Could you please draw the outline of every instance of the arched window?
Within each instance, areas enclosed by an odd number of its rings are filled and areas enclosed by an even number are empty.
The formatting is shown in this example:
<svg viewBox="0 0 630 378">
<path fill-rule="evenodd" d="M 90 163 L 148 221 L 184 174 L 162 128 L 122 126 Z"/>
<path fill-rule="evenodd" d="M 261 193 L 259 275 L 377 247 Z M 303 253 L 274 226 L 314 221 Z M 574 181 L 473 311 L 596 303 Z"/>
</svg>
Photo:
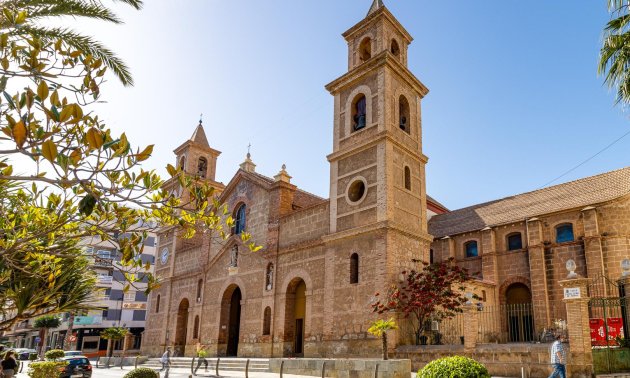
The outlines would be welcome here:
<svg viewBox="0 0 630 378">
<path fill-rule="evenodd" d="M 352 131 L 357 131 L 364 128 L 366 126 L 367 108 L 366 98 L 364 94 L 360 94 L 355 97 L 352 103 L 352 120 L 353 124 Z"/>
<path fill-rule="evenodd" d="M 185 171 L 186 160 L 185 156 L 180 157 L 179 168 L 183 171 Z"/>
<path fill-rule="evenodd" d="M 400 49 L 398 43 L 395 39 L 392 39 L 390 49 L 391 53 L 397 57 L 399 57 L 400 51 Z"/>
<path fill-rule="evenodd" d="M 359 257 L 357 253 L 353 253 L 350 258 L 350 284 L 355 284 L 359 282 Z"/>
<path fill-rule="evenodd" d="M 521 233 L 513 233 L 507 236 L 507 240 L 508 250 L 511 251 L 515 250 L 519 250 L 523 248 L 522 240 L 522 236 Z"/>
<path fill-rule="evenodd" d="M 575 241 L 574 240 L 573 225 L 569 223 L 570 224 L 563 224 L 556 227 L 556 242 L 559 243 Z"/>
<path fill-rule="evenodd" d="M 371 58 L 371 40 L 369 37 L 365 37 L 360 44 L 359 49 L 359 55 L 361 62 L 365 62 Z"/>
<path fill-rule="evenodd" d="M 432 264 L 434 263 L 434 253 L 433 249 L 430 249 L 429 259 L 429 263 Z"/>
<path fill-rule="evenodd" d="M 465 251 L 465 256 L 468 258 L 473 257 L 477 257 L 478 255 L 478 250 L 477 241 L 470 241 L 465 243 L 464 247 Z"/>
<path fill-rule="evenodd" d="M 246 223 L 246 205 L 242 204 L 237 210 L 235 214 L 235 218 L 234 233 L 235 234 L 237 235 L 242 233 L 245 229 Z"/>
<path fill-rule="evenodd" d="M 409 123 L 410 119 L 409 114 L 409 104 L 405 96 L 401 95 L 399 99 L 399 127 L 403 130 L 409 134 L 410 132 L 410 127 Z"/>
<path fill-rule="evenodd" d="M 156 307 L 155 312 L 158 313 L 159 313 L 160 309 L 160 302 L 161 296 L 159 295 L 157 295 L 156 303 Z"/>
<path fill-rule="evenodd" d="M 202 296 L 203 284 L 203 280 L 201 279 L 198 280 L 197 291 L 197 297 L 196 295 L 197 302 L 201 302 Z"/>
<path fill-rule="evenodd" d="M 263 335 L 270 335 L 271 323 L 271 311 L 270 307 L 266 307 L 264 311 L 263 328 Z"/>
<path fill-rule="evenodd" d="M 197 175 L 203 178 L 206 178 L 207 172 L 208 163 L 206 159 L 204 157 L 200 157 L 198 160 L 197 171 Z"/>
<path fill-rule="evenodd" d="M 194 320 L 193 338 L 198 340 L 199 336 L 199 331 L 200 323 L 199 325 L 200 319 L 199 321 L 199 316 L 197 315 Z"/>
<path fill-rule="evenodd" d="M 269 291 L 272 289 L 273 285 L 273 281 L 274 267 L 273 263 L 269 263 L 267 266 L 266 272 L 265 285 L 266 290 Z"/>
<path fill-rule="evenodd" d="M 411 175 L 410 168 L 407 166 L 405 166 L 404 169 L 404 183 L 405 189 L 410 190 L 411 190 Z"/>
</svg>

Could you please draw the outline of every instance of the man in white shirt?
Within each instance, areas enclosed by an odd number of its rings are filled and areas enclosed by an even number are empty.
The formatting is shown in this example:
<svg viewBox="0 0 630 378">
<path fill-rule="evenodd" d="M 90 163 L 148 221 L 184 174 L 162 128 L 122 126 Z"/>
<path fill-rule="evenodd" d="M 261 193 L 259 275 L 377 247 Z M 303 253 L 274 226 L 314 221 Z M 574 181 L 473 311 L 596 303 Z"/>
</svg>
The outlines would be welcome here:
<svg viewBox="0 0 630 378">
<path fill-rule="evenodd" d="M 552 345 L 550 355 L 551 363 L 554 368 L 554 370 L 548 378 L 554 378 L 558 377 L 562 378 L 566 378 L 566 353 L 563 344 L 562 344 L 565 340 L 564 335 L 558 335 L 555 341 Z"/>
<path fill-rule="evenodd" d="M 171 349 L 169 345 L 166 350 L 162 356 L 160 361 L 162 365 L 162 370 L 161 368 L 160 372 L 166 370 L 165 377 L 168 377 L 168 375 L 170 368 L 171 363 L 170 359 Z"/>
</svg>

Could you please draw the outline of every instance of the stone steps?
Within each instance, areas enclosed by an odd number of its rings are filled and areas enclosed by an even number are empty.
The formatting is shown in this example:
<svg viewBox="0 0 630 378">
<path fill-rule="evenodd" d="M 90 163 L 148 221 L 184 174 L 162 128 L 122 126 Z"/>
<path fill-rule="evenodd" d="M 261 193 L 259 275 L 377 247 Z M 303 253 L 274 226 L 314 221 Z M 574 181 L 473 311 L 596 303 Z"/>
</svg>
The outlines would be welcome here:
<svg viewBox="0 0 630 378">
<path fill-rule="evenodd" d="M 219 371 L 239 371 L 244 372 L 247 360 L 244 358 L 221 358 L 219 362 Z M 254 372 L 269 372 L 269 359 L 251 358 L 249 365 L 249 371 Z M 192 362 L 192 358 L 180 357 L 171 358 L 171 368 L 190 368 Z M 152 368 L 161 368 L 162 366 L 159 358 L 151 358 L 145 362 L 142 366 Z M 217 358 L 206 358 L 209 371 L 214 371 L 217 362 Z M 199 368 L 204 370 L 204 364 Z M 197 358 L 194 363 L 196 368 L 197 362 Z"/>
</svg>

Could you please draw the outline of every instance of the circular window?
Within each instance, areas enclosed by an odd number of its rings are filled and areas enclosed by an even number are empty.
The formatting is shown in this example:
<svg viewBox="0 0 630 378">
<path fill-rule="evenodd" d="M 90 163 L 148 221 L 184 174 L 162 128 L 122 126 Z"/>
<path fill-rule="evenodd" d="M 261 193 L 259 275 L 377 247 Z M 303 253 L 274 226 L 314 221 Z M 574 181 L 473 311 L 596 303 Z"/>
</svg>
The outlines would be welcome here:
<svg viewBox="0 0 630 378">
<path fill-rule="evenodd" d="M 364 179 L 358 178 L 353 181 L 348 187 L 347 192 L 347 197 L 350 203 L 355 204 L 363 200 L 366 194 L 367 190 L 366 183 Z"/>
</svg>

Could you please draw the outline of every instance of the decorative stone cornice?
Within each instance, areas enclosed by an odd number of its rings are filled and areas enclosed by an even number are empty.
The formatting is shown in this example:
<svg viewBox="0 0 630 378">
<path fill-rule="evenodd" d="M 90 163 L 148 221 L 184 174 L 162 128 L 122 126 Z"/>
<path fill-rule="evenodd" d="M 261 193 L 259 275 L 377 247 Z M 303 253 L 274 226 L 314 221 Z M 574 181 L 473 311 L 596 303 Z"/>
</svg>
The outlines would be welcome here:
<svg viewBox="0 0 630 378">
<path fill-rule="evenodd" d="M 409 147 L 392 136 L 391 132 L 387 130 L 383 130 L 368 140 L 360 144 L 332 153 L 327 156 L 328 161 L 331 162 L 345 158 L 356 154 L 357 153 L 375 146 L 384 140 L 386 140 L 408 153 L 410 157 L 414 158 L 418 161 L 426 164 L 429 160 L 427 156 L 411 149 Z"/>
<path fill-rule="evenodd" d="M 325 86 L 325 87 L 332 95 L 341 89 L 361 79 L 366 75 L 371 73 L 375 70 L 384 66 L 388 66 L 422 97 L 426 96 L 429 90 L 420 80 L 416 78 L 414 74 L 397 59 L 389 50 L 385 50 L 364 63 L 358 66 Z"/>
</svg>

